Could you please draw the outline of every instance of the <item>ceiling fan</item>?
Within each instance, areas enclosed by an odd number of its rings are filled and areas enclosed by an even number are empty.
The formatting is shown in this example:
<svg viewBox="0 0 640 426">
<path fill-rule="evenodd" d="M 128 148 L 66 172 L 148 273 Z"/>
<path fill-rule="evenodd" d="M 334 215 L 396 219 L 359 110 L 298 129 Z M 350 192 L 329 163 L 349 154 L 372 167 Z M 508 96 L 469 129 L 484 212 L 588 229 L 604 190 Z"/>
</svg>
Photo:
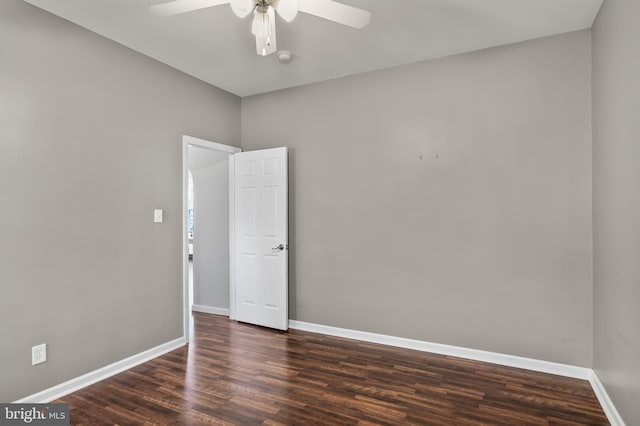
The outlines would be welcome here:
<svg viewBox="0 0 640 426">
<path fill-rule="evenodd" d="M 276 13 L 287 22 L 291 22 L 296 16 L 298 12 L 303 12 L 358 29 L 362 28 L 370 22 L 371 16 L 370 12 L 331 0 L 173 0 L 168 2 L 154 5 L 149 8 L 154 13 L 161 16 L 170 16 L 224 4 L 230 4 L 232 10 L 238 17 L 243 18 L 253 13 L 252 32 L 256 38 L 256 48 L 258 55 L 265 56 L 277 51 L 276 43 L 275 18 Z"/>
</svg>

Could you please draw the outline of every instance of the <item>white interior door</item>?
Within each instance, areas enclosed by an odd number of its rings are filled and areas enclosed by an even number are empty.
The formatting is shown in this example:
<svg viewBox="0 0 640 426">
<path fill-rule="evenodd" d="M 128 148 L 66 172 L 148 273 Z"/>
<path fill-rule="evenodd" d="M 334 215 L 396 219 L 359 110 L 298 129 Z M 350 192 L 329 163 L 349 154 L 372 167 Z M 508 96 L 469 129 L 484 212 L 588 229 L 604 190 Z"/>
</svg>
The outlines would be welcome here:
<svg viewBox="0 0 640 426">
<path fill-rule="evenodd" d="M 288 198 L 287 175 L 287 148 L 275 148 L 264 150 L 243 152 L 233 155 L 234 192 L 234 230 L 235 296 L 235 320 L 283 330 L 288 330 L 288 223 L 287 214 Z"/>
</svg>

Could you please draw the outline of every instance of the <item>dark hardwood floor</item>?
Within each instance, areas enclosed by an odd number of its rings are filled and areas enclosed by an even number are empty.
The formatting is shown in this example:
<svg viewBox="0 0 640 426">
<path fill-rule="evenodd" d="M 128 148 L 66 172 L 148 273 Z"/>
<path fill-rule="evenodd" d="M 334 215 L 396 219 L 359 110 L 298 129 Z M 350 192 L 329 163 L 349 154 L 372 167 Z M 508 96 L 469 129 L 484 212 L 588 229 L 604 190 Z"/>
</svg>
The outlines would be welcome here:
<svg viewBox="0 0 640 426">
<path fill-rule="evenodd" d="M 602 425 L 609 424 L 588 382 L 478 362 L 297 331 L 280 332 L 230 321 L 224 317 L 194 313 L 195 323 L 191 344 L 56 401 L 70 403 L 71 425 L 142 425 L 149 424 L 172 425 L 228 424 L 303 425 L 311 424 L 334 425 L 354 424 L 465 425 Z"/>
</svg>

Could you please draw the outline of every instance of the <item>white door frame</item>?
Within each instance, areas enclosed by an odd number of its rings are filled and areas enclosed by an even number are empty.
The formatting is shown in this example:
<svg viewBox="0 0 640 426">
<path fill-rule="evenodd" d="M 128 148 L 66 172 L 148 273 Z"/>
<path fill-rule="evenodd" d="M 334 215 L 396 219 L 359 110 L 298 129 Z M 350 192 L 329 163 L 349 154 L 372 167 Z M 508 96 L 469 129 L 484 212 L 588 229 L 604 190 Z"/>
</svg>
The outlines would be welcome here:
<svg viewBox="0 0 640 426">
<path fill-rule="evenodd" d="M 234 154 L 243 151 L 239 148 L 209 141 L 185 135 L 183 135 L 182 142 L 182 210 L 183 224 L 182 228 L 183 254 L 183 309 L 184 313 L 183 320 L 183 331 L 186 342 L 189 342 L 191 312 L 189 304 L 189 285 L 188 240 L 187 234 L 188 228 L 188 217 L 187 213 L 188 207 L 188 148 L 190 145 L 202 148 L 215 150 L 228 153 L 230 157 Z M 234 242 L 233 238 L 234 232 L 233 226 L 234 208 L 233 191 L 234 185 L 233 178 L 229 180 L 229 195 L 230 217 L 229 225 L 230 239 L 230 318 L 235 320 L 235 264 L 233 260 L 234 246 Z M 230 176 L 233 176 L 233 161 L 229 161 Z"/>
</svg>

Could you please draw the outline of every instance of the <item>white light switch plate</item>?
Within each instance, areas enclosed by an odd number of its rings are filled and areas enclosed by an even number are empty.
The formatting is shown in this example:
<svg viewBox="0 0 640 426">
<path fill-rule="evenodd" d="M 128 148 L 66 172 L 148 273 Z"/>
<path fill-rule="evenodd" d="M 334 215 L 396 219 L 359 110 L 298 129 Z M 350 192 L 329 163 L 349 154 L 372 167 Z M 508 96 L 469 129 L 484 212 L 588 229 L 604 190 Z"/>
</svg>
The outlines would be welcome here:
<svg viewBox="0 0 640 426">
<path fill-rule="evenodd" d="M 163 210 L 161 209 L 155 209 L 154 212 L 154 223 L 162 223 L 163 221 Z"/>
<path fill-rule="evenodd" d="M 32 365 L 40 364 L 41 363 L 45 362 L 47 358 L 46 351 L 46 344 L 43 344 L 32 347 Z"/>
</svg>

